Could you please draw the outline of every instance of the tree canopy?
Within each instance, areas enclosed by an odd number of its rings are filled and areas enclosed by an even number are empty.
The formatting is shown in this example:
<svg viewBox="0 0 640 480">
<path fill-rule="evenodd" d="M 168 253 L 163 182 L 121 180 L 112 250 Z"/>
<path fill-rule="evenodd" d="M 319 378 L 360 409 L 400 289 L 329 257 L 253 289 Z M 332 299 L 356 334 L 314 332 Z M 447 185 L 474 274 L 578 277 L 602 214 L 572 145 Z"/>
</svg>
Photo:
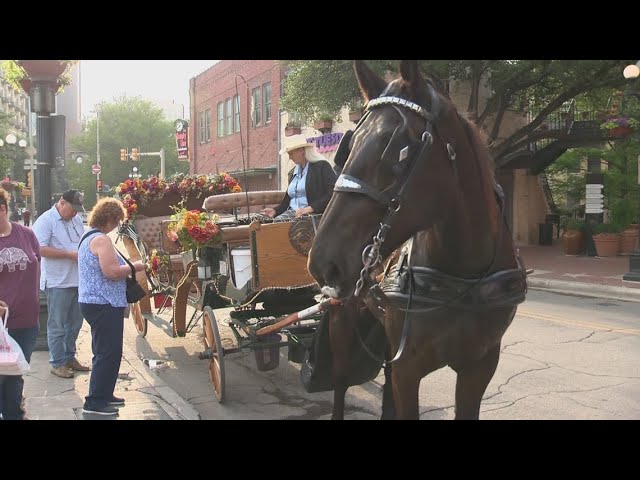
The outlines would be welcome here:
<svg viewBox="0 0 640 480">
<path fill-rule="evenodd" d="M 492 154 L 498 166 L 510 154 L 525 147 L 530 142 L 547 138 L 557 138 L 557 132 L 538 129 L 548 116 L 569 101 L 574 99 L 596 108 L 604 107 L 611 91 L 623 86 L 625 82 L 622 72 L 626 65 L 635 62 L 630 60 L 421 60 L 419 64 L 422 72 L 444 87 L 451 81 L 467 81 L 470 86 L 470 94 L 466 108 L 469 115 L 489 136 Z M 285 110 L 296 112 L 304 118 L 311 119 L 324 112 L 336 114 L 342 107 L 354 104 L 360 98 L 351 60 L 287 60 L 282 63 L 287 74 L 282 105 Z M 526 111 L 532 114 L 532 120 L 505 138 L 497 139 L 508 109 Z M 371 68 L 390 80 L 396 77 L 399 60 L 372 60 L 367 62 Z M 481 100 L 480 91 L 486 86 L 489 93 L 486 103 Z"/>
<path fill-rule="evenodd" d="M 96 177 L 91 171 L 91 166 L 96 163 L 97 141 L 97 123 L 99 119 L 101 179 L 103 184 L 114 188 L 120 183 L 127 179 L 132 167 L 137 166 L 143 178 L 153 175 L 158 175 L 160 171 L 160 160 L 158 156 L 141 156 L 139 162 L 121 162 L 119 149 L 126 148 L 131 152 L 132 147 L 138 147 L 141 152 L 157 152 L 164 147 L 166 163 L 165 168 L 167 176 L 176 173 L 188 173 L 188 162 L 178 162 L 175 141 L 173 123 L 165 119 L 163 111 L 151 102 L 137 97 L 123 96 L 110 103 L 99 104 L 99 118 L 94 118 L 87 123 L 83 132 L 72 140 L 74 150 L 88 153 L 81 165 L 72 160 L 67 162 L 67 179 L 72 187 L 85 192 L 85 208 L 95 203 Z"/>
</svg>

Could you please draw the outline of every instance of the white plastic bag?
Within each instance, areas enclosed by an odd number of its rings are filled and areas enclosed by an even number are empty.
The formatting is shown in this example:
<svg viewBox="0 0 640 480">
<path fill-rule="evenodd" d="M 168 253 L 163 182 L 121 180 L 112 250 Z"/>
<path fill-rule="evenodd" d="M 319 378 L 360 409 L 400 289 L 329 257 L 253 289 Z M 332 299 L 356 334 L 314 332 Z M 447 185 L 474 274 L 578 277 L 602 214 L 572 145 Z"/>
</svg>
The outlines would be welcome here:
<svg viewBox="0 0 640 480">
<path fill-rule="evenodd" d="M 31 370 L 18 343 L 10 336 L 6 327 L 9 313 L 9 309 L 7 308 L 2 322 L 0 322 L 0 375 L 23 375 Z"/>
</svg>

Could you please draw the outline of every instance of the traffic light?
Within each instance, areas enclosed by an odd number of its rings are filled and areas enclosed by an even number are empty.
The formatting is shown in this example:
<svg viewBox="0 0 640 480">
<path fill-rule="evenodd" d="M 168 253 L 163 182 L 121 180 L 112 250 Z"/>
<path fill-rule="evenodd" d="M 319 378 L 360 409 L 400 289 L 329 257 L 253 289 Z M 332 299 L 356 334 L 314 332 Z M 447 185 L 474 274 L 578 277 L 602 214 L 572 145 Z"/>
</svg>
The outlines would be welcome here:
<svg viewBox="0 0 640 480">
<path fill-rule="evenodd" d="M 96 188 L 97 192 L 101 192 L 102 190 L 102 180 L 97 180 L 96 183 Z"/>
<path fill-rule="evenodd" d="M 120 157 L 121 161 L 126 162 L 127 160 L 128 153 L 126 148 L 122 148 L 121 150 L 120 148 Z"/>
<path fill-rule="evenodd" d="M 137 147 L 133 147 L 131 153 L 131 157 L 132 161 L 139 161 L 139 148 Z"/>
</svg>

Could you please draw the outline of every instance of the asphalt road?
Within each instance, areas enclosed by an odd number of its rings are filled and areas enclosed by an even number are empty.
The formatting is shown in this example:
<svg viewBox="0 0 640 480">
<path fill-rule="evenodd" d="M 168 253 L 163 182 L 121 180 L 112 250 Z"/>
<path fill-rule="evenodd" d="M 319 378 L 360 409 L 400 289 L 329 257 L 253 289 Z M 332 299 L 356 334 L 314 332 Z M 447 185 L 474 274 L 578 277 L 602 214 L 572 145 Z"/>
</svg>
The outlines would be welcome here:
<svg viewBox="0 0 640 480">
<path fill-rule="evenodd" d="M 527 301 L 521 305 L 512 325 L 503 338 L 502 355 L 495 375 L 486 391 L 481 408 L 481 419 L 640 419 L 640 307 L 635 303 L 570 296 L 538 291 L 529 291 Z M 282 348 L 279 368 L 266 372 L 257 371 L 253 352 L 225 356 L 226 400 L 222 406 L 215 398 L 208 375 L 207 362 L 199 360 L 197 356 L 202 349 L 202 321 L 185 338 L 170 338 L 161 325 L 150 324 L 147 338 L 137 336 L 131 322 L 126 322 L 125 341 L 146 358 L 167 360 L 168 366 L 155 372 L 174 390 L 196 408 L 202 419 L 329 419 L 332 407 L 332 392 L 307 394 L 299 381 L 299 365 L 288 362 L 286 348 Z M 421 419 L 453 419 L 455 372 L 445 367 L 422 380 L 420 392 Z M 380 413 L 382 376 L 372 382 L 348 390 L 346 419 L 377 419 Z M 215 310 L 222 336 L 230 336 L 230 329 L 225 325 L 228 309 Z"/>
</svg>

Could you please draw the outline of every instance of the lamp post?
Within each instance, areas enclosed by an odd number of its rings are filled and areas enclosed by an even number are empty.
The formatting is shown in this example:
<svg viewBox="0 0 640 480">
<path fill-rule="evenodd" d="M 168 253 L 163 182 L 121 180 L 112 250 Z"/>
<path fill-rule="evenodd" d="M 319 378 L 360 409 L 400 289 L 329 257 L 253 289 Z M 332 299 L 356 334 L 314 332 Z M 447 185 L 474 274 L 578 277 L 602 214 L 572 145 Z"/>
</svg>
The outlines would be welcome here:
<svg viewBox="0 0 640 480">
<path fill-rule="evenodd" d="M 640 282 L 640 245 L 636 244 L 636 250 L 629 255 L 629 272 L 623 275 L 623 280 Z M 640 75 L 640 60 L 635 64 L 628 65 L 623 72 L 623 76 L 628 80 L 637 79 Z M 629 94 L 640 99 L 640 92 L 636 91 L 629 91 Z M 640 186 L 640 154 L 638 157 L 638 183 Z"/>
</svg>

